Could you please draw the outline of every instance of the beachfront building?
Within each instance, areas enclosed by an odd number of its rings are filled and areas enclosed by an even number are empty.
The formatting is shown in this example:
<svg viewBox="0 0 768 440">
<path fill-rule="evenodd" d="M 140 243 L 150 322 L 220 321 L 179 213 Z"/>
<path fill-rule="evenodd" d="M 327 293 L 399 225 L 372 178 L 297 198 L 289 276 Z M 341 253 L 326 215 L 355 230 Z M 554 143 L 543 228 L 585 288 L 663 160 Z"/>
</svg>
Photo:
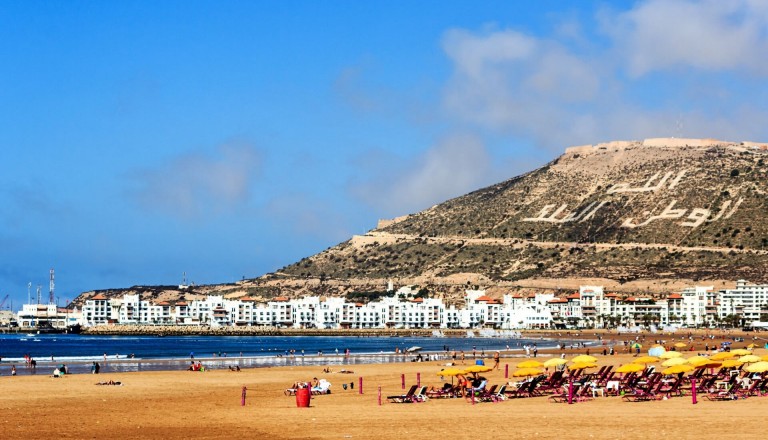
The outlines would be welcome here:
<svg viewBox="0 0 768 440">
<path fill-rule="evenodd" d="M 60 308 L 54 303 L 48 304 L 24 304 L 16 316 L 16 321 L 20 327 L 24 329 L 37 328 L 50 328 L 62 330 L 67 328 L 68 325 L 71 325 L 70 312 L 74 318 L 79 315 L 76 310 L 71 312 L 65 308 Z"/>
<path fill-rule="evenodd" d="M 718 300 L 717 315 L 720 321 L 730 316 L 734 316 L 741 320 L 743 324 L 758 321 L 764 321 L 763 316 L 768 313 L 768 285 L 764 284 L 748 284 L 747 280 L 737 280 L 735 289 L 731 289 L 721 290 L 718 294 Z"/>
<path fill-rule="evenodd" d="M 105 295 L 99 293 L 87 300 L 86 300 L 82 309 L 82 325 L 86 326 L 90 326 L 108 323 L 113 318 L 111 302 Z"/>
<path fill-rule="evenodd" d="M 697 326 L 712 325 L 731 316 L 737 316 L 744 322 L 758 321 L 768 310 L 768 285 L 753 285 L 739 279 L 735 288 L 714 292 L 711 286 L 689 287 L 660 299 L 647 296 L 622 297 L 615 293 L 605 293 L 601 286 L 582 286 L 578 291 L 557 298 L 552 293 L 505 294 L 501 301 L 488 296 L 483 289 L 466 290 L 462 307 L 446 306 L 441 298 L 426 298 L 417 286 L 405 286 L 392 294 L 367 303 L 351 302 L 342 297 L 308 297 L 293 299 L 278 297 L 266 302 L 250 298 L 231 300 L 218 296 L 210 296 L 200 300 L 155 303 L 142 299 L 137 295 L 126 295 L 120 300 L 109 300 L 100 293 L 85 302 L 80 323 L 86 326 L 115 322 L 125 323 L 190 324 L 217 326 L 260 326 L 332 329 L 395 328 L 399 329 L 452 328 L 513 330 L 547 328 L 564 326 L 585 328 L 655 326 Z M 55 310 L 37 310 L 38 305 L 29 305 L 19 315 L 26 324 L 34 322 L 34 316 L 54 316 Z"/>
<path fill-rule="evenodd" d="M 716 300 L 715 294 L 712 286 L 695 286 L 691 287 L 687 287 L 679 293 L 674 293 L 667 296 L 669 325 L 677 325 L 691 327 L 709 325 L 713 322 L 716 309 L 714 308 Z"/>
</svg>

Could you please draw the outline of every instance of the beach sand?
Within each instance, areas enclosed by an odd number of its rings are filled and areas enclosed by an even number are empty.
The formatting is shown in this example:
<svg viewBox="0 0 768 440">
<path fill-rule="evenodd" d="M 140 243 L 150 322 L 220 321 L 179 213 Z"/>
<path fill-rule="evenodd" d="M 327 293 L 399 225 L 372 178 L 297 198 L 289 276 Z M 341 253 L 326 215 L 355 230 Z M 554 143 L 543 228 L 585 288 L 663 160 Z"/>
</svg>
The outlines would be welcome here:
<svg viewBox="0 0 768 440">
<path fill-rule="evenodd" d="M 643 439 L 650 438 L 702 439 L 723 437 L 760 438 L 764 432 L 764 417 L 768 410 L 768 397 L 755 397 L 734 401 L 712 402 L 701 398 L 694 406 L 690 395 L 662 401 L 631 403 L 616 397 L 599 398 L 571 405 L 552 403 L 545 397 L 513 399 L 497 403 L 470 404 L 465 399 L 433 399 L 419 404 L 393 404 L 386 401 L 386 395 L 401 394 L 401 374 L 405 374 L 407 386 L 416 383 L 416 375 L 420 372 L 422 384 L 440 386 L 442 382 L 436 374 L 448 361 L 353 365 L 354 374 L 326 373 L 316 366 L 261 368 L 232 372 L 226 369 L 201 372 L 176 371 L 127 373 L 79 374 L 58 378 L 35 376 L 0 377 L 0 431 L 6 439 L 52 438 L 62 439 L 115 438 L 172 439 L 266 438 L 273 439 L 379 439 L 432 438 L 468 439 L 503 438 Z M 307 381 L 314 377 L 327 378 L 332 384 L 332 394 L 312 397 L 310 408 L 296 408 L 296 397 L 284 395 L 284 390 L 296 381 Z M 490 384 L 504 384 L 504 365 L 509 364 L 510 373 L 522 358 L 502 358 L 500 370 L 484 373 Z M 632 361 L 633 356 L 624 353 L 614 356 L 597 355 L 600 364 L 618 365 Z M 121 381 L 121 386 L 99 386 L 94 383 L 107 380 Z M 558 353 L 540 353 L 538 360 L 545 360 Z M 245 406 L 241 406 L 242 387 L 247 387 Z M 342 383 L 354 383 L 354 389 L 343 390 Z M 382 394 L 382 405 L 377 404 L 379 386 Z M 363 378 L 363 394 L 359 393 L 359 378 Z M 768 350 L 755 349 L 757 355 L 768 354 Z M 485 364 L 493 363 L 488 353 Z M 466 365 L 475 363 L 467 358 Z"/>
</svg>

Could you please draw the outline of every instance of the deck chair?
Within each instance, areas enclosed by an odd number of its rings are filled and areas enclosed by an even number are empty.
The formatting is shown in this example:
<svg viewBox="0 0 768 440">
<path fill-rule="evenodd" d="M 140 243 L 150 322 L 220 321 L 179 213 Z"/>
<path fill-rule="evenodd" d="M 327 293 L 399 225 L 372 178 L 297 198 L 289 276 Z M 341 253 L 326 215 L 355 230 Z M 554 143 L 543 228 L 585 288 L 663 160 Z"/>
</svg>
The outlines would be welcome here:
<svg viewBox="0 0 768 440">
<path fill-rule="evenodd" d="M 417 390 L 418 386 L 416 385 L 412 385 L 406 394 L 387 396 L 388 401 L 392 403 L 410 403 L 414 402 L 414 395 Z"/>
<path fill-rule="evenodd" d="M 442 388 L 430 390 L 427 389 L 426 396 L 430 398 L 453 398 L 457 396 L 458 391 L 457 387 L 449 383 L 445 383 Z"/>
<path fill-rule="evenodd" d="M 429 398 L 427 394 L 427 388 L 426 386 L 422 386 L 415 392 L 413 398 L 415 402 L 426 402 Z"/>
</svg>

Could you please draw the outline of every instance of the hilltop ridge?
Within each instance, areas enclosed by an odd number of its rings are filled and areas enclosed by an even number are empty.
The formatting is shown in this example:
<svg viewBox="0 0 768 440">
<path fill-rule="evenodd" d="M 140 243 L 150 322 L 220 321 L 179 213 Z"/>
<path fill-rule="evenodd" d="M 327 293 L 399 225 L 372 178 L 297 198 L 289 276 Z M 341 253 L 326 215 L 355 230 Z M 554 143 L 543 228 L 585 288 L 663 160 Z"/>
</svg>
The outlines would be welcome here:
<svg viewBox="0 0 768 440">
<path fill-rule="evenodd" d="M 766 188 L 768 143 L 731 142 L 708 139 L 655 138 L 638 141 L 618 141 L 570 147 L 561 156 L 535 170 L 433 206 L 423 211 L 379 222 L 376 228 L 270 274 L 224 286 L 210 286 L 183 293 L 188 297 L 216 292 L 232 298 L 249 297 L 268 299 L 275 296 L 342 295 L 352 291 L 382 291 L 390 279 L 397 285 L 419 285 L 449 300 L 458 300 L 467 285 L 489 288 L 490 295 L 512 290 L 569 290 L 581 284 L 601 284 L 614 291 L 667 293 L 695 283 L 724 287 L 738 278 L 765 282 L 768 271 L 768 233 Z M 164 298 L 174 300 L 170 291 Z"/>
</svg>

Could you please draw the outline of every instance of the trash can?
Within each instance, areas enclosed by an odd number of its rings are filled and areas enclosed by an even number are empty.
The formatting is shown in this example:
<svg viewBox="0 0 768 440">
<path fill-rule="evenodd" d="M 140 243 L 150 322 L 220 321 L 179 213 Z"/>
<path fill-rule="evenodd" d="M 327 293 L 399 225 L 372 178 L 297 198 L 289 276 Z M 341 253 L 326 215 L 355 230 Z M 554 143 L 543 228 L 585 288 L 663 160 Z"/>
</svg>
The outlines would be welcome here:
<svg viewBox="0 0 768 440">
<path fill-rule="evenodd" d="M 296 399 L 296 403 L 297 407 L 310 407 L 310 388 L 305 387 L 303 388 L 298 388 L 295 393 Z"/>
<path fill-rule="evenodd" d="M 480 365 L 484 366 L 485 364 L 484 365 L 484 360 L 482 359 L 477 359 L 475 363 L 476 365 Z"/>
</svg>

